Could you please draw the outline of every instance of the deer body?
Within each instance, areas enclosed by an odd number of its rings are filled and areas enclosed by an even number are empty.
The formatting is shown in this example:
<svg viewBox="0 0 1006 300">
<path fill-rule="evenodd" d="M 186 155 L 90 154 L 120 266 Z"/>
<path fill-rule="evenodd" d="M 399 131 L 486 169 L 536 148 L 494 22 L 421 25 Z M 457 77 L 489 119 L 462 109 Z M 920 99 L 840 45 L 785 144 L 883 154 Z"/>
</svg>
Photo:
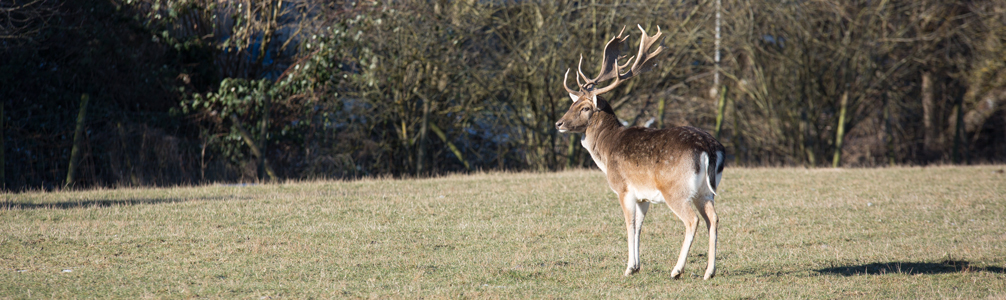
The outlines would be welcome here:
<svg viewBox="0 0 1006 300">
<path fill-rule="evenodd" d="M 609 49 L 617 49 L 625 39 L 618 36 L 612 39 L 605 48 L 605 57 L 601 75 L 592 80 L 577 71 L 588 84 L 581 84 L 579 92 L 566 88 L 574 102 L 556 126 L 560 132 L 583 132 L 582 146 L 587 149 L 593 160 L 605 174 L 610 188 L 617 194 L 626 224 L 628 251 L 627 266 L 624 275 L 628 276 L 639 270 L 639 240 L 643 220 L 651 203 L 665 203 L 685 224 L 685 238 L 671 277 L 678 278 L 682 272 L 689 249 L 697 229 L 699 214 L 705 220 L 709 234 L 708 260 L 704 280 L 713 277 L 715 273 L 716 236 L 718 219 L 714 207 L 715 191 L 720 181 L 724 163 L 724 147 L 709 134 L 699 129 L 685 126 L 662 129 L 622 126 L 608 103 L 596 95 L 610 90 L 622 80 L 640 74 L 661 49 L 647 55 L 645 51 L 660 35 L 659 31 L 654 37 L 647 37 L 644 30 L 639 57 L 629 73 L 619 74 L 617 62 L 618 52 Z M 616 82 L 603 89 L 596 89 L 596 82 L 614 78 Z M 644 66 L 637 68 L 641 60 Z"/>
</svg>

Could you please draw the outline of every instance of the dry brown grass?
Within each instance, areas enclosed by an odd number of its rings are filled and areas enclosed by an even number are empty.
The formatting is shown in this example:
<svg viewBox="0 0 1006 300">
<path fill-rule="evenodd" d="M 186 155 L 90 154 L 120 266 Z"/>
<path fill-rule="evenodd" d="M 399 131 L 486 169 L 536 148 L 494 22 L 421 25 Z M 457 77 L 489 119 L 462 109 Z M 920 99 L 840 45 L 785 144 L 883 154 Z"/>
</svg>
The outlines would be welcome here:
<svg viewBox="0 0 1006 300">
<path fill-rule="evenodd" d="M 0 298 L 82 298 L 86 297 L 335 298 L 518 298 L 535 297 L 582 298 L 968 298 L 1003 297 L 1006 290 L 1006 175 L 997 172 L 1002 166 L 868 169 L 727 169 L 717 202 L 721 223 L 718 274 L 712 281 L 702 281 L 705 244 L 695 243 L 682 280 L 669 279 L 684 228 L 666 207 L 652 207 L 642 232 L 642 272 L 630 278 L 621 277 L 626 252 L 620 211 L 599 170 L 587 170 L 542 174 L 480 174 L 417 180 L 322 181 L 250 186 L 211 186 L 157 189 L 125 189 L 51 193 L 4 194 L 0 209 Z"/>
</svg>

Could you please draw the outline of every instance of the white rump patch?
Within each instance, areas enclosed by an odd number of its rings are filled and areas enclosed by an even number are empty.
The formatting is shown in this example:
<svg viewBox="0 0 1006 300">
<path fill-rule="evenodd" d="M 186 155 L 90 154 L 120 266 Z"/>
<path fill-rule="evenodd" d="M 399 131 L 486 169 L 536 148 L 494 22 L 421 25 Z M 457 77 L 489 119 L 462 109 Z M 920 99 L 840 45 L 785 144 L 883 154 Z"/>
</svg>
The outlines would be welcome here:
<svg viewBox="0 0 1006 300">
<path fill-rule="evenodd" d="M 706 186 L 710 193 L 711 193 L 715 196 L 717 195 L 711 184 L 709 171 L 715 172 L 715 170 L 709 170 L 709 154 L 703 151 L 700 155 L 700 170 L 699 175 L 705 180 Z M 721 160 L 719 152 L 717 152 L 717 159 L 718 163 Z"/>
</svg>

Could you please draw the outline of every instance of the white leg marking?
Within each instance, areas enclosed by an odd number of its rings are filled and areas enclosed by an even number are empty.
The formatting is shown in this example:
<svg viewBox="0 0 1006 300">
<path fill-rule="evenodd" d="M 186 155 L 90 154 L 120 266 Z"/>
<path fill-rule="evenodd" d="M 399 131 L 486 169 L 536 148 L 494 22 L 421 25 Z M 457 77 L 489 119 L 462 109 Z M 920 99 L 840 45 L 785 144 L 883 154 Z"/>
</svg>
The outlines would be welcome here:
<svg viewBox="0 0 1006 300">
<path fill-rule="evenodd" d="M 623 199 L 625 207 L 628 211 L 625 215 L 626 219 L 627 243 L 628 248 L 627 267 L 624 274 L 626 276 L 636 273 L 640 267 L 639 253 L 640 235 L 642 224 L 648 209 L 649 203 L 645 202 L 638 202 L 636 198 L 631 195 L 626 195 Z"/>
</svg>

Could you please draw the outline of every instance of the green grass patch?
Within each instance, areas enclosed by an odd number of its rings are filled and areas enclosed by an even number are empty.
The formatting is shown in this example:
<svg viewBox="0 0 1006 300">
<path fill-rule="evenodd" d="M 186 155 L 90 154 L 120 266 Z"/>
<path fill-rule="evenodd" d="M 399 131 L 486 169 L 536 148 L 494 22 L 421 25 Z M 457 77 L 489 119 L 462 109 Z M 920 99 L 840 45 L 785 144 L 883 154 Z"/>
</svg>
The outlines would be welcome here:
<svg viewBox="0 0 1006 300">
<path fill-rule="evenodd" d="M 726 169 L 716 205 L 721 218 L 717 278 L 701 281 L 705 265 L 706 234 L 700 229 L 681 280 L 669 279 L 683 236 L 683 224 L 663 205 L 652 206 L 643 228 L 640 273 L 623 278 L 626 251 L 625 232 L 619 206 L 599 171 L 587 170 L 541 174 L 481 174 L 414 180 L 321 181 L 263 185 L 97 190 L 72 192 L 4 194 L 0 207 L 0 298 L 191 298 L 571 298 L 1006 298 L 1006 175 L 999 173 L 1003 166 L 864 169 Z"/>
</svg>

